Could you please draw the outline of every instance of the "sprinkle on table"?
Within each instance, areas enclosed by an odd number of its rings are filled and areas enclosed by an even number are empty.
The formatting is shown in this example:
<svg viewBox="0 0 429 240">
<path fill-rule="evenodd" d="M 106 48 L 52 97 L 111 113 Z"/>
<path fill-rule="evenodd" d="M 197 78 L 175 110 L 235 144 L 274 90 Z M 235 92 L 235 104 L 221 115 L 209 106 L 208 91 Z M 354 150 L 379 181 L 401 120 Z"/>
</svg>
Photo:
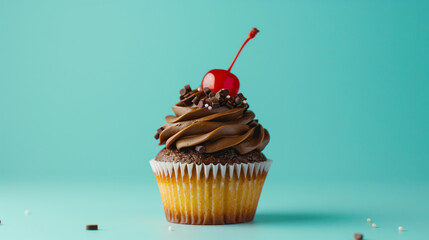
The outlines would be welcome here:
<svg viewBox="0 0 429 240">
<path fill-rule="evenodd" d="M 354 239 L 357 240 L 362 240 L 363 239 L 363 235 L 359 233 L 355 233 L 354 235 Z"/>
<path fill-rule="evenodd" d="M 90 225 L 86 225 L 86 230 L 98 230 L 98 225 L 94 224 Z"/>
</svg>

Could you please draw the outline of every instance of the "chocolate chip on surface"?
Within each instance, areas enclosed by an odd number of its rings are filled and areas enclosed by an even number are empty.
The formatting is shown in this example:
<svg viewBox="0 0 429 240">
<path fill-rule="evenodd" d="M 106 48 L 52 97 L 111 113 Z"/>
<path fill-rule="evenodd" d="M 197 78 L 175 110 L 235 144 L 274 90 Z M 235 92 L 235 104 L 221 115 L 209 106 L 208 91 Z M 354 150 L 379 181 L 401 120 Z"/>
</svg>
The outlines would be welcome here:
<svg viewBox="0 0 429 240">
<path fill-rule="evenodd" d="M 363 239 L 363 235 L 359 233 L 355 233 L 354 235 L 354 239 L 358 240 L 362 240 Z"/>
<path fill-rule="evenodd" d="M 98 225 L 86 225 L 86 230 L 98 230 Z"/>
</svg>

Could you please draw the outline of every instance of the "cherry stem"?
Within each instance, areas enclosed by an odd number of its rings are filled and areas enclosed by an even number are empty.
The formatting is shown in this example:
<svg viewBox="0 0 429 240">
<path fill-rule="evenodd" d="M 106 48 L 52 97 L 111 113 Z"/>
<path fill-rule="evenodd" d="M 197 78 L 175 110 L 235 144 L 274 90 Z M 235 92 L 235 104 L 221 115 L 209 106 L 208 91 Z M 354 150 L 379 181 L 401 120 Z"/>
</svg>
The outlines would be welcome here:
<svg viewBox="0 0 429 240">
<path fill-rule="evenodd" d="M 232 63 L 227 71 L 230 72 L 234 64 L 242 50 L 247 43 L 250 39 L 254 38 L 259 31 L 258 29 L 254 28 L 252 28 L 252 29 L 248 35 L 246 39 L 239 50 L 234 59 Z"/>
</svg>

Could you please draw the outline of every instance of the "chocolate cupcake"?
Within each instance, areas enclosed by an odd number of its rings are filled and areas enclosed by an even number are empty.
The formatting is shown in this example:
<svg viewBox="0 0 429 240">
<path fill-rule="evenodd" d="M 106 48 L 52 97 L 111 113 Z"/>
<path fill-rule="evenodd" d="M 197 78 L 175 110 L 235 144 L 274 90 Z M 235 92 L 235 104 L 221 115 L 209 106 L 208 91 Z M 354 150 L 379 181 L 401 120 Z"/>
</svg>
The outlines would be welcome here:
<svg viewBox="0 0 429 240">
<path fill-rule="evenodd" d="M 261 126 L 255 118 L 255 114 L 251 111 L 244 95 L 238 92 L 238 78 L 230 72 L 229 71 L 216 69 L 206 74 L 200 88 L 192 90 L 188 84 L 180 91 L 180 101 L 172 108 L 175 115 L 166 117 L 166 123 L 158 129 L 155 138 L 159 140 L 159 145 L 166 145 L 150 163 L 158 183 L 167 221 L 176 223 L 189 224 L 228 224 L 252 221 L 254 217 L 263 185 L 272 161 L 267 159 L 261 152 L 269 142 L 270 137 L 268 131 Z M 256 34 L 257 30 L 253 29 L 245 43 Z"/>
</svg>

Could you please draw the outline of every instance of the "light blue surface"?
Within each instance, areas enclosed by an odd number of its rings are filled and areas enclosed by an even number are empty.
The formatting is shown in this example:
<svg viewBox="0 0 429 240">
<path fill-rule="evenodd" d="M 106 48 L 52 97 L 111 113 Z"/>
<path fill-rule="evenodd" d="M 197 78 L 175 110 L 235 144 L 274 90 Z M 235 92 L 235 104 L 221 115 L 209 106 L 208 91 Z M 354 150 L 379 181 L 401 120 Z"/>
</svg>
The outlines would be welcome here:
<svg viewBox="0 0 429 240">
<path fill-rule="evenodd" d="M 112 182 L 106 181 L 99 183 L 89 182 L 10 183 L 5 186 L 1 186 L 0 207 L 2 222 L 0 226 L 0 239 L 140 239 L 219 239 L 220 235 L 225 239 L 271 239 L 278 237 L 285 239 L 353 239 L 353 233 L 363 233 L 366 239 L 413 240 L 426 239 L 429 234 L 428 223 L 428 183 L 372 183 L 362 181 L 356 184 L 333 182 L 289 183 L 285 184 L 275 183 L 269 178 L 264 188 L 255 220 L 251 223 L 221 226 L 196 226 L 172 224 L 165 221 L 160 198 L 155 181 Z M 99 224 L 99 232 L 89 232 L 85 230 L 85 224 Z M 374 229 L 365 221 L 369 216 L 378 227 Z M 398 232 L 398 226 L 404 226 L 404 232 Z M 29 215 L 24 214 L 25 209 L 30 211 Z M 170 225 L 174 231 L 167 230 Z M 143 173 L 150 174 L 149 170 Z"/>
<path fill-rule="evenodd" d="M 429 170 L 429 3 L 422 1 L 197 1 L 48 1 L 0 0 L 0 221 L 0 239 L 129 239 L 170 237 L 197 238 L 207 234 L 208 238 L 216 238 L 221 231 L 231 238 L 246 237 L 250 239 L 281 235 L 290 239 L 352 239 L 353 232 L 363 232 L 368 239 L 428 239 Z M 269 130 L 272 138 L 264 153 L 274 161 L 263 191 L 255 223 L 230 226 L 173 226 L 174 232 L 167 231 L 157 187 L 148 163 L 160 149 L 152 137 L 178 98 L 178 90 L 186 84 L 196 87 L 209 69 L 227 68 L 251 27 L 258 27 L 261 32 L 246 46 L 233 69 L 241 82 L 241 89 L 260 122 Z M 84 225 L 97 222 L 103 230 L 96 232 L 85 232 Z M 373 229 L 364 221 L 368 217 L 372 217 L 380 228 Z M 398 225 L 403 225 L 406 231 L 398 233 Z M 26 208 L 33 212 L 27 216 L 22 213 Z"/>
</svg>

